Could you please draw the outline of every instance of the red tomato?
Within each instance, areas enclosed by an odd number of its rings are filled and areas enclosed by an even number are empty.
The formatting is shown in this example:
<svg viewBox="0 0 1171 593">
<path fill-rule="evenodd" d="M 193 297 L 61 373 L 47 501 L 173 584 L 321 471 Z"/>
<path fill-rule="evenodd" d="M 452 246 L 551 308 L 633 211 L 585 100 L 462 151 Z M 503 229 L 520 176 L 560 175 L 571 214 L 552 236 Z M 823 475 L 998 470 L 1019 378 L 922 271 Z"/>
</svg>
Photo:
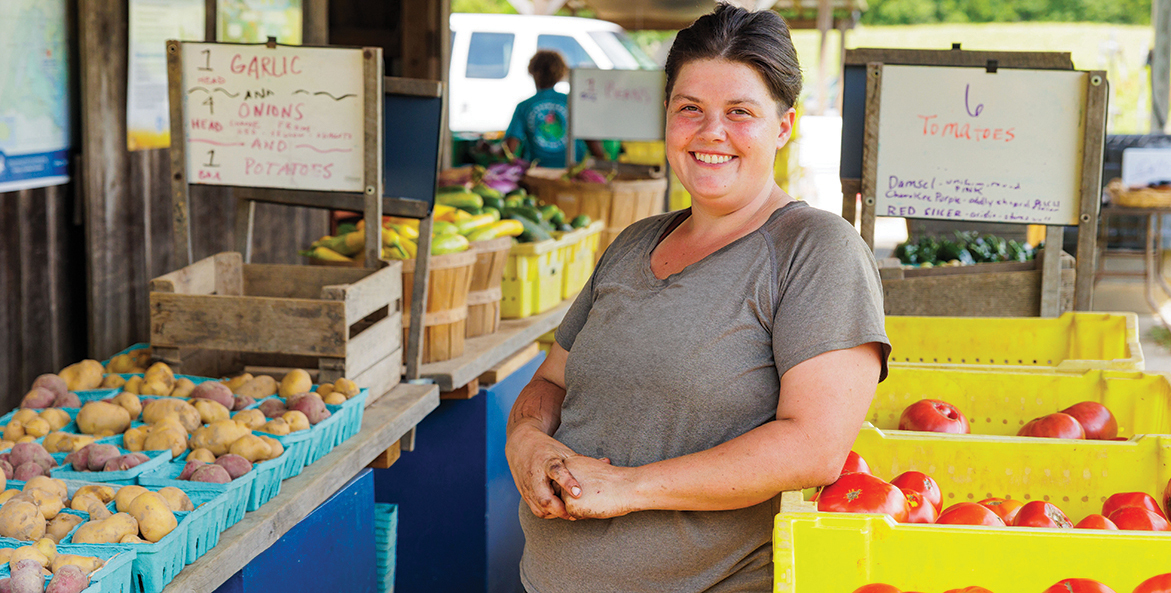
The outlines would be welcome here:
<svg viewBox="0 0 1171 593">
<path fill-rule="evenodd" d="M 969 423 L 965 416 L 949 403 L 940 400 L 926 399 L 912 404 L 905 409 L 900 418 L 898 429 L 903 430 L 924 431 L 955 434 L 966 434 L 970 433 Z"/>
<path fill-rule="evenodd" d="M 863 586 L 855 590 L 853 593 L 903 593 L 897 588 L 888 584 L 872 583 Z"/>
<path fill-rule="evenodd" d="M 977 503 L 990 509 L 1002 519 L 1006 525 L 1011 525 L 1017 514 L 1024 503 L 1018 500 L 1012 499 L 992 498 L 982 500 Z"/>
<path fill-rule="evenodd" d="M 922 494 L 916 491 L 906 488 L 900 488 L 907 500 L 908 506 L 908 515 L 906 523 L 934 523 L 938 515 L 934 506 L 924 499 Z"/>
<path fill-rule="evenodd" d="M 1107 517 L 1121 530 L 1164 531 L 1171 531 L 1171 526 L 1166 519 L 1150 510 L 1142 507 L 1121 507 Z"/>
<path fill-rule="evenodd" d="M 1164 511 L 1171 512 L 1171 479 L 1165 487 L 1162 497 Z"/>
<path fill-rule="evenodd" d="M 936 524 L 973 525 L 1004 527 L 1006 523 L 991 510 L 979 504 L 970 502 L 960 502 L 945 509 L 936 520 Z"/>
<path fill-rule="evenodd" d="M 1075 578 L 1071 578 L 1062 580 L 1048 588 L 1042 593 L 1116 593 L 1114 590 L 1099 582 L 1091 579 Z"/>
<path fill-rule="evenodd" d="M 1022 506 L 1014 520 L 1013 526 L 1020 527 L 1063 528 L 1072 528 L 1073 524 L 1061 510 L 1053 504 L 1042 501 L 1032 501 Z"/>
<path fill-rule="evenodd" d="M 1074 525 L 1075 528 L 1084 529 L 1117 530 L 1119 529 L 1111 520 L 1104 516 L 1099 514 L 1090 514 Z"/>
<path fill-rule="evenodd" d="M 1140 583 L 1132 593 L 1171 593 L 1171 573 L 1158 575 Z"/>
<path fill-rule="evenodd" d="M 1070 415 L 1062 413 L 1054 413 L 1034 419 L 1024 425 L 1018 432 L 1018 436 L 1075 439 L 1082 439 L 1086 438 L 1085 432 L 1080 423 Z"/>
<path fill-rule="evenodd" d="M 935 509 L 937 515 L 942 508 L 942 497 L 940 489 L 938 485 L 933 478 L 919 471 L 908 471 L 903 473 L 891 480 L 891 484 L 905 490 L 912 490 L 920 493 L 925 500 L 929 502 Z"/>
<path fill-rule="evenodd" d="M 1112 513 L 1120 508 L 1131 506 L 1145 508 L 1154 512 L 1166 519 L 1166 516 L 1160 508 L 1158 502 L 1151 496 L 1143 492 L 1129 492 L 1125 493 L 1117 493 L 1109 497 L 1103 504 L 1102 511 L 1102 515 L 1109 517 Z"/>
<path fill-rule="evenodd" d="M 869 466 L 861 456 L 855 452 L 851 450 L 848 455 L 843 467 L 841 474 L 850 473 L 871 473 Z"/>
<path fill-rule="evenodd" d="M 870 513 L 889 514 L 899 523 L 907 521 L 908 505 L 906 498 L 898 488 L 870 474 L 858 473 L 849 473 L 841 476 L 833 483 L 822 490 L 817 502 L 819 511 L 830 512 Z"/>
<path fill-rule="evenodd" d="M 1117 437 L 1117 421 L 1111 412 L 1103 404 L 1093 401 L 1083 401 L 1060 411 L 1063 413 L 1072 416 L 1082 425 L 1087 439 L 1111 440 Z"/>
</svg>

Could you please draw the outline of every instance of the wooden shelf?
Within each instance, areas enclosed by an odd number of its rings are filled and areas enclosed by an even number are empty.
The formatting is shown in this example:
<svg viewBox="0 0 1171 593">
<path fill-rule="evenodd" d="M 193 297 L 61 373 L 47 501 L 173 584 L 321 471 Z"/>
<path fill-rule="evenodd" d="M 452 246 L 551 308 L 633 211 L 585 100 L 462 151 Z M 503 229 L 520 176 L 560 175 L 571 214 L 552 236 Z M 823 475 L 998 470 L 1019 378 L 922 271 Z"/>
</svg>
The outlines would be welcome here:
<svg viewBox="0 0 1171 593">
<path fill-rule="evenodd" d="M 400 384 L 365 409 L 361 431 L 316 462 L 306 467 L 303 473 L 282 483 L 280 494 L 253 512 L 248 512 L 241 521 L 221 534 L 219 543 L 198 560 L 184 568 L 164 590 L 169 592 L 186 591 L 213 591 L 269 547 L 381 454 L 400 440 L 439 404 L 439 389 L 433 385 Z"/>
<path fill-rule="evenodd" d="M 576 297 L 574 295 L 549 311 L 528 318 L 502 321 L 499 329 L 494 333 L 466 340 L 463 356 L 451 360 L 421 365 L 419 377 L 434 380 L 441 391 L 450 392 L 465 385 L 478 378 L 481 374 L 511 357 L 542 335 L 558 326 Z"/>
</svg>

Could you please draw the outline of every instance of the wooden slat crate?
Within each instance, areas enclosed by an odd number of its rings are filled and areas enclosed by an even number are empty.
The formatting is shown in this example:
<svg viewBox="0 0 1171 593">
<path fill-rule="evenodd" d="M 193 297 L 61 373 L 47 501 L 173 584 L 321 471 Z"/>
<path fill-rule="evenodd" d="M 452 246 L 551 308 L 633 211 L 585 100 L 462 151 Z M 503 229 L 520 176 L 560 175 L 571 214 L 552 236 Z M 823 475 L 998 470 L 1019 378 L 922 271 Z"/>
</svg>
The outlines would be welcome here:
<svg viewBox="0 0 1171 593">
<path fill-rule="evenodd" d="M 218 377 L 260 367 L 268 371 L 291 368 L 316 369 L 316 382 L 331 382 L 343 376 L 371 391 L 371 402 L 397 385 L 401 377 L 402 345 L 402 264 L 394 261 L 380 269 L 288 265 L 244 264 L 240 253 L 225 252 L 200 260 L 192 265 L 150 281 L 151 343 L 156 356 L 184 374 Z"/>
</svg>

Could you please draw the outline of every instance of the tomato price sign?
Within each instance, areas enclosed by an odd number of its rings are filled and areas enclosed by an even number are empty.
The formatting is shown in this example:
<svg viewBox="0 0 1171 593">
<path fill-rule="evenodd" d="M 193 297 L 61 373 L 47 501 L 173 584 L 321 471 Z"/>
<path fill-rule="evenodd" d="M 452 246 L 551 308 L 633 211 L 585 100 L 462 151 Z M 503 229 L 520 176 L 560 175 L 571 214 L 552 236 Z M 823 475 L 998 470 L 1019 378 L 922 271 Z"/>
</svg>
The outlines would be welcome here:
<svg viewBox="0 0 1171 593">
<path fill-rule="evenodd" d="M 364 187 L 364 103 L 363 54 L 361 49 L 198 43 L 183 43 L 182 48 L 182 72 L 183 120 L 189 182 L 199 184 L 347 192 L 362 192 Z"/>
</svg>

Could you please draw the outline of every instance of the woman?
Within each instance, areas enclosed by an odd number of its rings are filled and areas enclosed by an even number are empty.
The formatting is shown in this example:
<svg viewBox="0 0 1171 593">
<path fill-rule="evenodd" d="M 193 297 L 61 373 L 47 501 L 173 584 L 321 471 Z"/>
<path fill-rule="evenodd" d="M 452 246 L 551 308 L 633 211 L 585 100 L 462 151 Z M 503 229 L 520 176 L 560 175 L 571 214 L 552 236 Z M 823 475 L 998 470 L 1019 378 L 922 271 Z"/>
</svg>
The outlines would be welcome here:
<svg viewBox="0 0 1171 593">
<path fill-rule="evenodd" d="M 512 409 L 505 452 L 525 504 L 520 519 L 527 538 L 520 576 L 530 593 L 597 591 L 770 591 L 772 581 L 771 528 L 780 492 L 831 483 L 837 477 L 884 372 L 889 348 L 884 331 L 881 290 L 876 264 L 855 230 L 841 218 L 793 200 L 775 184 L 772 170 L 775 154 L 790 138 L 801 74 L 786 26 L 780 16 L 722 5 L 678 35 L 667 61 L 667 154 L 674 171 L 692 196 L 693 208 L 642 220 L 627 228 L 609 248 L 558 330 L 556 344 Z"/>
<path fill-rule="evenodd" d="M 567 96 L 552 88 L 568 74 L 568 67 L 559 53 L 548 50 L 538 50 L 530 60 L 528 70 L 538 90 L 534 95 L 517 106 L 505 134 L 505 144 L 510 152 L 528 161 L 535 161 L 542 167 L 565 167 L 568 124 Z M 600 143 L 592 141 L 588 143 L 589 151 L 597 158 L 606 158 Z M 575 144 L 575 153 L 578 158 L 584 157 L 587 149 L 587 143 L 578 140 Z"/>
</svg>

